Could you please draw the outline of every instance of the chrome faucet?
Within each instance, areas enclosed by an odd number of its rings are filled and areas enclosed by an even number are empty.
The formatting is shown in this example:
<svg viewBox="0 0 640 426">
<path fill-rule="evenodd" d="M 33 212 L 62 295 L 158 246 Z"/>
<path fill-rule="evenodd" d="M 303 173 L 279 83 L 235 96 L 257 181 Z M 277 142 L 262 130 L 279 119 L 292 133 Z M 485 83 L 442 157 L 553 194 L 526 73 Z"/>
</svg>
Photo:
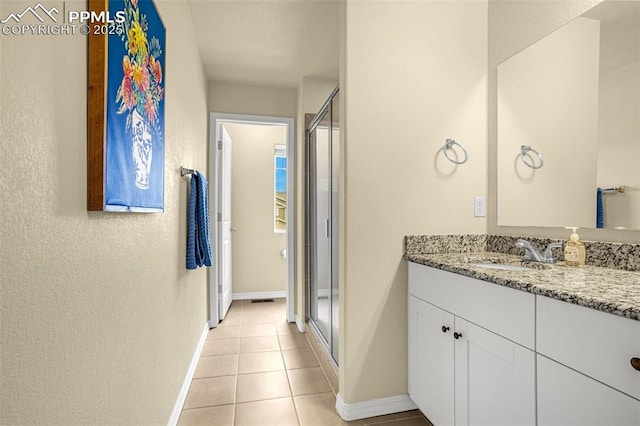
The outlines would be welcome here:
<svg viewBox="0 0 640 426">
<path fill-rule="evenodd" d="M 544 263 L 554 263 L 558 260 L 554 257 L 553 248 L 560 248 L 563 244 L 559 242 L 550 243 L 542 253 L 539 250 L 536 246 L 531 243 L 527 241 L 522 239 L 518 239 L 516 243 L 516 247 L 524 250 L 525 252 L 522 260 L 528 261 L 532 261 Z"/>
</svg>

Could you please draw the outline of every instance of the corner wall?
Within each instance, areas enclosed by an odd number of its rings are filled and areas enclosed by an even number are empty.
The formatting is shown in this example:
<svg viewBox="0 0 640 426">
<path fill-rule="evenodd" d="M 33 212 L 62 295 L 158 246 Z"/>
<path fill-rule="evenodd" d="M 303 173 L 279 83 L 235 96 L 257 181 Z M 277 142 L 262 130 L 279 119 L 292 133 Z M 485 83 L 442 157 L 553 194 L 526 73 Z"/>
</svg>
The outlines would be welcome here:
<svg viewBox="0 0 640 426">
<path fill-rule="evenodd" d="M 92 213 L 86 211 L 86 146 L 87 38 L 81 35 L 37 36 L 0 36 L 0 128 L 3 138 L 0 162 L 1 272 L 1 319 L 0 424 L 167 424 L 207 318 L 207 269 L 185 270 L 187 179 L 180 178 L 179 166 L 207 170 L 207 85 L 191 28 L 191 20 L 184 1 L 155 0 L 167 30 L 166 60 L 165 137 L 165 212 L 161 214 Z M 33 2 L 1 2 L 0 15 L 21 11 Z M 67 10 L 86 10 L 86 1 L 66 0 Z"/>
<path fill-rule="evenodd" d="M 487 194 L 486 150 L 487 3 L 482 1 L 431 2 L 393 1 L 367 2 L 347 0 L 343 6 L 341 80 L 342 115 L 340 119 L 343 138 L 344 207 L 341 226 L 344 231 L 341 259 L 340 395 L 346 404 L 407 394 L 407 282 L 406 263 L 403 259 L 403 237 L 409 234 L 486 233 L 486 219 L 473 217 L 474 196 Z M 467 147 L 469 157 L 468 163 L 457 166 L 446 160 L 440 150 L 447 138 L 453 138 Z"/>
</svg>

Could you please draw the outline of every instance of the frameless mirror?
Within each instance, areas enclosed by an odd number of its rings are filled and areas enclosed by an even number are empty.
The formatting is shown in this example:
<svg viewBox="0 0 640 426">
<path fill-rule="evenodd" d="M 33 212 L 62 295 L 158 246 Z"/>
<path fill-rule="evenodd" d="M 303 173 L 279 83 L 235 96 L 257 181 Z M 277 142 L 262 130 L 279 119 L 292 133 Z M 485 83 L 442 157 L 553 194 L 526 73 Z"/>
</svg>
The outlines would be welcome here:
<svg viewBox="0 0 640 426">
<path fill-rule="evenodd" d="M 498 158 L 498 226 L 535 226 L 552 227 L 575 226 L 591 228 L 640 229 L 640 2 L 618 1 L 605 1 L 507 60 L 498 66 L 497 100 Z"/>
</svg>

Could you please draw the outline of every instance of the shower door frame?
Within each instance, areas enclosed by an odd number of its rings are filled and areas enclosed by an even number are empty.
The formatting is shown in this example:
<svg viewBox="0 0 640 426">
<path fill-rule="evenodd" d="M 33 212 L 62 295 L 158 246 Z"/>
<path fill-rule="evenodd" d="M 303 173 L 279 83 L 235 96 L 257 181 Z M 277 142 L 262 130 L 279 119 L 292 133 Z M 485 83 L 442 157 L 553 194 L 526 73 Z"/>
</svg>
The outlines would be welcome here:
<svg viewBox="0 0 640 426">
<path fill-rule="evenodd" d="M 333 302 L 334 291 L 338 291 L 337 285 L 338 275 L 338 260 L 337 249 L 338 235 L 335 231 L 338 225 L 337 209 L 336 201 L 332 196 L 334 189 L 333 175 L 334 169 L 338 170 L 339 164 L 334 164 L 334 155 L 333 126 L 338 118 L 334 113 L 334 99 L 339 92 L 339 85 L 331 93 L 327 100 L 305 129 L 305 239 L 305 290 L 306 294 L 305 301 L 305 320 L 322 344 L 332 362 L 338 366 L 338 352 L 336 347 L 334 353 L 334 345 L 338 345 L 338 336 L 334 336 L 334 333 L 339 333 L 333 323 L 338 313 L 333 311 L 338 308 Z M 313 209 L 316 201 L 311 198 L 316 193 L 312 188 L 312 174 L 316 171 L 315 163 L 316 157 L 311 155 L 315 150 L 315 146 L 311 147 L 311 134 L 321 123 L 326 113 L 330 124 L 328 128 L 329 164 L 329 218 L 330 230 L 329 249 L 330 281 L 329 310 L 329 335 L 325 336 L 322 332 L 312 316 L 312 304 L 318 300 L 312 300 L 314 296 L 311 291 L 316 243 L 316 228 L 312 226 L 316 213 Z M 340 187 L 338 182 L 335 187 Z"/>
</svg>

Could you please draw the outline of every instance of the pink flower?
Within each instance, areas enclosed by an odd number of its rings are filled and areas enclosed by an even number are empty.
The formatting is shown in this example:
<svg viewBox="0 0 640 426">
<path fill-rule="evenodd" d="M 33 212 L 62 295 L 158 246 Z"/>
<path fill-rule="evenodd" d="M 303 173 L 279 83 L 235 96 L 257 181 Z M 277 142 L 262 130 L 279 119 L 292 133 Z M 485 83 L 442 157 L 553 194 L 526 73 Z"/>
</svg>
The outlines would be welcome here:
<svg viewBox="0 0 640 426">
<path fill-rule="evenodd" d="M 154 123 L 156 119 L 156 110 L 150 92 L 147 92 L 146 95 L 145 111 L 150 123 Z"/>
<path fill-rule="evenodd" d="M 122 87 L 122 95 L 123 101 L 127 108 L 130 110 L 135 107 L 136 103 L 136 98 L 132 84 L 131 78 L 130 78 L 125 75 L 123 79 L 121 87 Z"/>
<path fill-rule="evenodd" d="M 139 86 L 141 91 L 145 92 L 149 90 L 150 82 L 150 74 L 148 68 L 144 67 L 146 68 L 143 68 L 142 73 L 141 85 Z"/>
</svg>

